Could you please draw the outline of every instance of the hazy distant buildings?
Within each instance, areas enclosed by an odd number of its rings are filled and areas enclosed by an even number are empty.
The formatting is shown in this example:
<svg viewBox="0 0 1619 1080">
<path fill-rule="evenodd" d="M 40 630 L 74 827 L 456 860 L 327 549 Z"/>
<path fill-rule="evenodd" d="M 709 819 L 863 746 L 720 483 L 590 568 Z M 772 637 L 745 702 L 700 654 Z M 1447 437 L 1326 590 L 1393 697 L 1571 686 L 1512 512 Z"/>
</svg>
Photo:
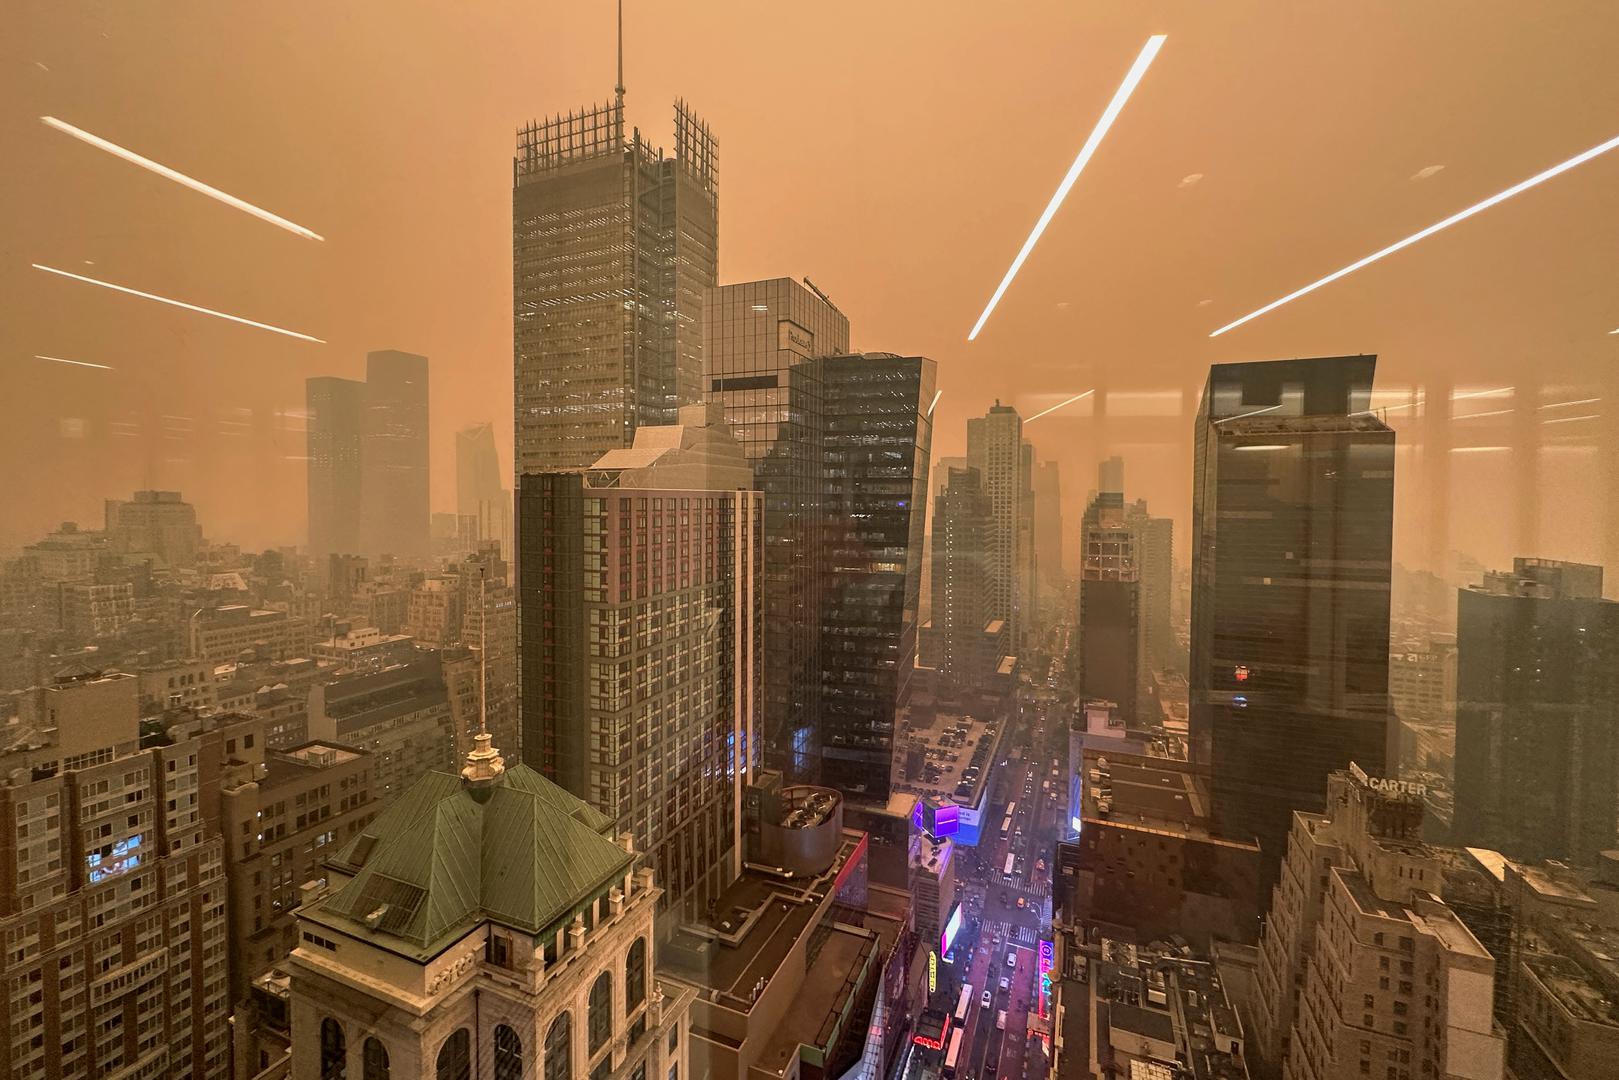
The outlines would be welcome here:
<svg viewBox="0 0 1619 1080">
<path fill-rule="evenodd" d="M 1519 558 L 1510 573 L 1488 573 L 1480 586 L 1460 591 L 1457 630 L 1457 697 L 1454 828 L 1457 842 L 1496 849 L 1513 858 L 1534 861 L 1553 859 L 1592 865 L 1601 851 L 1615 848 L 1619 819 L 1619 602 L 1602 599 L 1602 567 Z"/>
<path fill-rule="evenodd" d="M 1211 766 L 1215 817 L 1226 835 L 1257 835 L 1270 879 L 1278 872 L 1294 810 L 1320 810 L 1328 774 L 1355 761 L 1371 772 L 1384 771 L 1390 724 L 1388 700 L 1389 594 L 1394 477 L 1394 434 L 1369 409 L 1376 357 L 1364 356 L 1214 365 L 1205 387 L 1195 430 L 1190 722 L 1193 755 Z"/>
<path fill-rule="evenodd" d="M 590 466 L 607 451 L 630 445 L 638 426 L 674 424 L 678 407 L 702 400 L 702 309 L 705 289 L 715 284 L 717 259 L 717 179 L 715 137 L 683 102 L 675 105 L 674 155 L 668 156 L 645 141 L 637 128 L 627 136 L 620 101 L 532 124 L 519 130 L 513 163 L 512 214 L 515 383 L 515 471 L 519 475 Z"/>
<path fill-rule="evenodd" d="M 1279 1074 L 1287 1080 L 1352 1080 L 1361 1076 L 1501 1080 L 1506 1046 L 1492 1019 L 1496 961 L 1451 908 L 1440 899 L 1446 868 L 1445 856 L 1421 842 L 1423 803 L 1419 793 L 1356 768 L 1329 777 L 1325 815 L 1305 812 L 1295 814 L 1287 856 L 1260 946 L 1260 963 L 1253 995 L 1254 1047 L 1267 1075 Z"/>
<path fill-rule="evenodd" d="M 640 426 L 632 446 L 608 452 L 589 470 L 528 474 L 520 478 L 520 572 L 519 657 L 523 754 L 529 763 L 641 841 L 666 890 L 660 911 L 677 920 L 704 912 L 741 871 L 740 802 L 745 775 L 756 765 L 760 508 L 752 470 L 715 404 L 682 408 L 680 424 Z"/>
<path fill-rule="evenodd" d="M 708 290 L 702 313 L 706 400 L 722 404 L 731 431 L 752 466 L 763 501 L 763 574 L 761 590 L 763 665 L 760 682 L 761 750 L 765 764 L 798 781 L 814 777 L 816 764 L 812 760 L 820 701 L 819 618 L 824 585 L 819 560 L 824 512 L 823 411 L 822 370 L 810 359 L 849 351 L 849 321 L 822 293 L 789 277 L 721 286 Z"/>
<path fill-rule="evenodd" d="M 1171 612 L 1172 591 L 1174 587 L 1173 518 L 1150 516 L 1145 500 L 1138 500 L 1126 507 L 1125 518 L 1133 533 L 1141 586 L 1140 598 L 1143 676 L 1169 669 L 1184 670 L 1184 655 L 1177 646 Z"/>
<path fill-rule="evenodd" d="M 314 377 L 306 380 L 309 551 L 318 561 L 334 554 L 360 553 L 361 465 L 365 412 L 365 384 L 361 381 L 332 377 Z"/>
<path fill-rule="evenodd" d="M 1063 549 L 1065 540 L 1063 526 L 1060 477 L 1058 463 L 1052 461 L 1036 463 L 1032 485 L 1035 570 L 1040 596 L 1054 600 L 1060 599 L 1067 576 Z"/>
<path fill-rule="evenodd" d="M 390 554 L 407 559 L 424 559 L 430 552 L 429 409 L 428 358 L 391 349 L 368 353 L 363 432 L 360 538 L 361 550 L 368 554 Z"/>
<path fill-rule="evenodd" d="M 311 740 L 369 751 L 371 792 L 379 802 L 388 803 L 430 770 L 451 768 L 456 760 L 454 722 L 440 654 L 423 649 L 412 661 L 375 672 L 357 672 L 314 684 L 309 693 L 307 732 Z"/>
<path fill-rule="evenodd" d="M 967 420 L 967 463 L 979 472 L 982 486 L 991 501 L 990 616 L 1006 621 L 1012 653 L 1021 651 L 1027 613 L 1025 609 L 1033 543 L 1031 478 L 1032 452 L 1022 440 L 1022 419 L 1014 408 L 997 403 L 985 416 Z"/>
<path fill-rule="evenodd" d="M 229 605 L 195 612 L 189 619 L 189 656 L 213 665 L 234 661 L 246 653 L 256 660 L 285 660 L 308 655 L 310 643 L 310 629 L 305 620 L 280 610 L 255 609 L 246 605 Z"/>
<path fill-rule="evenodd" d="M 484 423 L 458 431 L 456 438 L 457 486 L 457 517 L 463 521 L 470 518 L 475 522 L 474 535 L 478 542 L 497 541 L 502 557 L 508 560 L 514 560 L 512 491 L 506 486 L 500 467 L 492 423 Z"/>
<path fill-rule="evenodd" d="M 180 493 L 173 491 L 136 491 L 130 500 L 105 500 L 105 533 L 112 547 L 123 554 L 154 554 L 169 568 L 191 567 L 195 562 L 202 537 L 194 507 L 182 500 Z"/>
</svg>

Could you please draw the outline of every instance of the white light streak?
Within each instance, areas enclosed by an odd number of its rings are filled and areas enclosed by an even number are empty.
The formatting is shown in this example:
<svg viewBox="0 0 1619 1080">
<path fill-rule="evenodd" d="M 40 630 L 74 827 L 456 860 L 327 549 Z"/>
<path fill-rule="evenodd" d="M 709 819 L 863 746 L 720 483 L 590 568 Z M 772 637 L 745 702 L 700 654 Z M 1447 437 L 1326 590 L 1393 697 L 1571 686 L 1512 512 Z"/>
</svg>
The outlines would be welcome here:
<svg viewBox="0 0 1619 1080">
<path fill-rule="evenodd" d="M 36 359 L 76 366 L 110 371 L 115 369 L 107 365 L 40 354 L 34 354 Z"/>
<path fill-rule="evenodd" d="M 1609 335 L 1619 335 L 1619 328 L 1615 328 L 1614 330 L 1608 331 Z"/>
<path fill-rule="evenodd" d="M 1279 403 L 1275 405 L 1232 416 L 1219 419 L 1213 422 L 1217 425 L 1266 413 L 1282 408 L 1284 403 Z"/>
<path fill-rule="evenodd" d="M 1596 403 L 1602 400 L 1598 397 L 1593 397 L 1589 398 L 1572 400 L 1545 404 L 1537 407 L 1542 410 Z"/>
<path fill-rule="evenodd" d="M 1266 451 L 1277 451 L 1289 449 L 1289 444 L 1249 444 L 1232 447 L 1233 451 L 1249 452 Z"/>
<path fill-rule="evenodd" d="M 219 318 L 314 343 L 325 344 L 323 339 L 208 308 L 142 291 L 40 264 L 32 263 L 33 268 L 49 273 L 146 299 Z"/>
<path fill-rule="evenodd" d="M 1472 414 L 1467 414 L 1454 418 L 1459 421 L 1464 420 L 1508 415 L 1513 413 L 1517 410 L 1511 409 L 1503 409 L 1501 410 L 1493 410 Z"/>
<path fill-rule="evenodd" d="M 1208 337 L 1216 337 L 1383 258 L 1407 247 L 1559 175 L 1619 146 L 1619 135 L 1608 140 L 1438 222 L 1272 302 L 1210 333 Z"/>
<path fill-rule="evenodd" d="M 294 234 L 317 241 L 323 241 L 324 237 L 300 225 L 119 145 L 54 117 L 44 116 L 40 120 L 48 126 L 92 146 L 234 208 L 240 210 Z"/>
<path fill-rule="evenodd" d="M 926 412 L 926 416 L 930 418 L 933 413 L 934 409 L 942 396 L 942 390 L 937 391 Z"/>
<path fill-rule="evenodd" d="M 1488 390 L 1460 393 L 1452 392 L 1451 397 L 1452 401 L 1466 400 L 1476 398 L 1502 396 L 1515 392 L 1515 386 L 1508 386 Z"/>
<path fill-rule="evenodd" d="M 1034 415 L 1023 421 L 1025 426 L 1055 411 L 1089 396 L 1094 393 L 1094 388 L 1073 396 Z"/>
<path fill-rule="evenodd" d="M 1594 419 L 1598 418 L 1600 414 L 1586 414 L 1576 416 L 1555 418 L 1542 421 L 1543 424 L 1550 424 L 1574 422 Z"/>
<path fill-rule="evenodd" d="M 976 338 L 1083 170 L 1108 132 L 1166 40 L 1166 35 L 1155 35 L 1149 38 L 1026 240 L 969 334 L 969 342 Z"/>
<path fill-rule="evenodd" d="M 1502 452 L 1508 451 L 1510 448 L 1506 446 L 1472 446 L 1470 447 L 1456 447 L 1449 450 L 1450 453 L 1469 453 Z"/>
</svg>

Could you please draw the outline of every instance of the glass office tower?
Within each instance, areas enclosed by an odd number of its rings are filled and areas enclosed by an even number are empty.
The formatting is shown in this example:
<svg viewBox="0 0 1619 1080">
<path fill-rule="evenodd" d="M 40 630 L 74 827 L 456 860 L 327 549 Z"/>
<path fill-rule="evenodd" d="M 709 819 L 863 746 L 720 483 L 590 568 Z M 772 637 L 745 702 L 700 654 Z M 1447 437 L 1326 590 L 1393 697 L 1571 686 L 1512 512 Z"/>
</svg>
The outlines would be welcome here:
<svg viewBox="0 0 1619 1080">
<path fill-rule="evenodd" d="M 781 278 L 726 285 L 709 290 L 703 310 L 704 387 L 709 401 L 723 406 L 730 430 L 751 463 L 763 502 L 764 579 L 762 589 L 763 668 L 760 687 L 763 760 L 793 782 L 809 781 L 816 775 L 815 732 L 820 700 L 819 580 L 820 523 L 823 512 L 821 469 L 822 374 L 811 358 L 848 353 L 849 319 L 813 286 Z"/>
<path fill-rule="evenodd" d="M 1197 420 L 1194 460 L 1193 555 L 1190 717 L 1194 757 L 1211 765 L 1215 816 L 1226 836 L 1257 836 L 1268 881 L 1276 880 L 1294 810 L 1321 811 L 1328 774 L 1356 761 L 1369 775 L 1385 772 L 1390 721 L 1387 687 L 1395 435 L 1369 408 L 1376 357 L 1356 356 L 1217 365 L 1211 368 Z"/>
<path fill-rule="evenodd" d="M 512 168 L 515 464 L 516 474 L 586 467 L 610 450 L 631 444 L 636 426 L 674 424 L 678 407 L 702 401 L 701 312 L 704 290 L 715 283 L 717 260 L 717 196 L 716 143 L 709 129 L 682 102 L 675 105 L 675 151 L 672 157 L 646 143 L 637 128 L 626 138 L 622 100 L 520 129 Z"/>
<path fill-rule="evenodd" d="M 818 728 L 820 781 L 864 803 L 884 804 L 888 798 L 896 711 L 907 704 L 916 655 L 922 556 L 932 425 L 925 412 L 933 398 L 937 373 L 932 359 L 869 353 L 817 359 L 824 405 L 822 461 L 825 499 L 820 549 L 822 608 L 820 620 L 821 711 Z"/>
</svg>

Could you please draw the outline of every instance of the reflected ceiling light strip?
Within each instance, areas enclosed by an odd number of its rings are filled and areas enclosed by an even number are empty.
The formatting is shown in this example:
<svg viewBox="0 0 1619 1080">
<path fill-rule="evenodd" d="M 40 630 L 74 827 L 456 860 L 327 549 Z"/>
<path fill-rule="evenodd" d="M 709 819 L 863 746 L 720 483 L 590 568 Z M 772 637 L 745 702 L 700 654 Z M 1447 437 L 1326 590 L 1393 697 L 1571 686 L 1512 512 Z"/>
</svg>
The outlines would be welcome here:
<svg viewBox="0 0 1619 1080">
<path fill-rule="evenodd" d="M 1217 425 L 1224 423 L 1267 413 L 1281 408 L 1284 403 L 1279 403 L 1275 405 L 1255 410 L 1245 413 L 1219 419 L 1213 422 Z"/>
<path fill-rule="evenodd" d="M 1609 335 L 1619 335 L 1619 328 L 1615 328 L 1614 330 L 1608 331 Z"/>
<path fill-rule="evenodd" d="M 1550 424 L 1565 423 L 1596 419 L 1598 418 L 1600 414 L 1586 414 L 1576 416 L 1555 418 L 1542 421 L 1543 424 Z"/>
<path fill-rule="evenodd" d="M 1551 409 L 1595 403 L 1601 400 L 1598 396 L 1589 398 L 1572 400 L 1545 404 L 1537 407 L 1542 410 Z"/>
<path fill-rule="evenodd" d="M 40 354 L 34 354 L 36 359 L 76 366 L 110 371 L 115 369 L 107 365 Z"/>
<path fill-rule="evenodd" d="M 926 416 L 930 418 L 933 413 L 934 409 L 942 396 L 942 390 L 937 391 L 926 412 Z"/>
<path fill-rule="evenodd" d="M 1509 394 L 1515 391 L 1514 385 L 1487 390 L 1462 393 L 1452 393 L 1451 400 L 1456 401 L 1484 397 L 1500 396 Z"/>
<path fill-rule="evenodd" d="M 298 224 L 121 146 L 54 117 L 42 116 L 41 122 L 87 144 L 258 218 L 285 230 L 312 240 L 323 241 L 324 237 Z"/>
<path fill-rule="evenodd" d="M 1514 409 L 1505 409 L 1501 410 L 1494 410 L 1473 414 L 1466 414 L 1461 416 L 1455 417 L 1457 421 L 1506 415 L 1516 412 Z"/>
<path fill-rule="evenodd" d="M 1545 170 L 1503 191 L 1461 211 L 1270 303 L 1210 333 L 1208 337 L 1216 337 L 1364 267 L 1559 175 L 1619 146 L 1619 135 Z"/>
<path fill-rule="evenodd" d="M 976 338 L 1083 170 L 1108 132 L 1166 40 L 1166 35 L 1155 35 L 1149 38 L 1026 240 L 967 337 L 970 342 Z"/>
<path fill-rule="evenodd" d="M 1023 421 L 1025 426 L 1055 411 L 1089 396 L 1094 393 L 1094 389 L 1083 392 L 1065 400 Z"/>
<path fill-rule="evenodd" d="M 1456 447 L 1449 450 L 1450 453 L 1469 453 L 1492 452 L 1502 452 L 1511 449 L 1506 446 L 1472 446 L 1470 447 Z"/>
<path fill-rule="evenodd" d="M 49 273 L 176 307 L 200 313 L 314 343 L 325 344 L 323 339 L 208 308 L 142 291 L 40 264 L 32 263 L 33 268 Z"/>
</svg>

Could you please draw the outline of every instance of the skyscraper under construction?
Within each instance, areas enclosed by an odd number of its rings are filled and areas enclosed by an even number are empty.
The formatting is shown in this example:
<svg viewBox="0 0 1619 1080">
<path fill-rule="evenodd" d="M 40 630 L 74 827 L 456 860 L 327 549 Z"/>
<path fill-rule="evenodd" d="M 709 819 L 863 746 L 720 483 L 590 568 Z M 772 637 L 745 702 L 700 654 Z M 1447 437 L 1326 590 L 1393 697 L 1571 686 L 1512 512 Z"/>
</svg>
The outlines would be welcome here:
<svg viewBox="0 0 1619 1080">
<path fill-rule="evenodd" d="M 587 467 L 607 451 L 631 444 L 637 426 L 674 424 L 679 406 L 702 401 L 701 310 L 704 290 L 716 282 L 717 248 L 716 144 L 710 129 L 682 102 L 676 102 L 673 156 L 645 141 L 637 128 L 625 135 L 622 87 L 613 102 L 520 128 L 513 165 L 514 406 L 517 474 Z"/>
</svg>

